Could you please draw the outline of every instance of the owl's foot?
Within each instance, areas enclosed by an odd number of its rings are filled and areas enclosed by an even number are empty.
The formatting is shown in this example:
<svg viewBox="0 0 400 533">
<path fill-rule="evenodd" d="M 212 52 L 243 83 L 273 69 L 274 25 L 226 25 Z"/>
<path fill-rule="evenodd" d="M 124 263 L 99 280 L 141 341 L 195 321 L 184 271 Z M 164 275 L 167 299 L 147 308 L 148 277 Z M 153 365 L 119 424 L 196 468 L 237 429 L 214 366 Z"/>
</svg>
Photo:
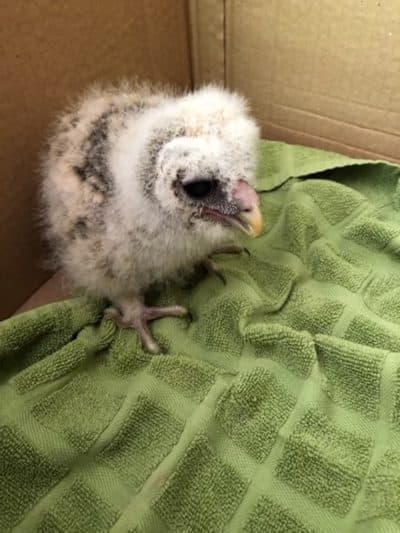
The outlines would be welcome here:
<svg viewBox="0 0 400 533">
<path fill-rule="evenodd" d="M 220 279 L 225 286 L 226 284 L 226 280 L 225 276 L 222 272 L 218 265 L 211 259 L 209 258 L 205 258 L 202 262 L 203 267 L 204 267 L 208 274 L 213 274 L 220 278 Z"/>
<path fill-rule="evenodd" d="M 244 252 L 250 256 L 250 253 L 248 249 L 238 244 L 233 243 L 231 244 L 223 245 L 219 247 L 213 251 L 213 255 L 226 254 L 239 254 Z M 226 285 L 226 280 L 225 276 L 222 272 L 218 265 L 210 257 L 206 257 L 201 263 L 209 274 L 214 274 L 220 278 L 224 285 Z"/>
<path fill-rule="evenodd" d="M 226 254 L 240 254 L 244 252 L 249 256 L 251 255 L 248 249 L 245 247 L 241 245 L 233 243 L 229 244 L 223 245 L 214 250 L 213 255 Z"/>
<path fill-rule="evenodd" d="M 149 307 L 140 302 L 135 301 L 130 303 L 124 302 L 120 307 L 121 311 L 114 307 L 106 308 L 105 315 L 112 317 L 118 326 L 122 328 L 132 328 L 136 330 L 139 335 L 143 346 L 151 353 L 156 354 L 161 351 L 153 336 L 148 326 L 148 322 L 165 317 L 182 317 L 189 314 L 188 310 L 181 306 L 153 307 Z"/>
</svg>

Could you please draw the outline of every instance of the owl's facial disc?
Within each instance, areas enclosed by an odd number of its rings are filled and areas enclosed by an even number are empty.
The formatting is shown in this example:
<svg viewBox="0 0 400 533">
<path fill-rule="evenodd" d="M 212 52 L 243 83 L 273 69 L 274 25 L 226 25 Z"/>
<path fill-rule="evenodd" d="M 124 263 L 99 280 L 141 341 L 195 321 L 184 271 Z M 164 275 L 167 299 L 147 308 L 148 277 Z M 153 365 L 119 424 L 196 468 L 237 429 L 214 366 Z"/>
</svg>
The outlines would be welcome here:
<svg viewBox="0 0 400 533">
<path fill-rule="evenodd" d="M 259 198 L 255 190 L 245 180 L 239 180 L 234 186 L 230 194 L 227 193 L 226 188 L 223 183 L 217 179 L 210 177 L 205 178 L 200 177 L 187 180 L 183 180 L 181 183 L 182 190 L 187 197 L 198 209 L 197 213 L 200 218 L 216 223 L 237 228 L 249 235 L 256 237 L 262 232 L 263 224 Z"/>
</svg>

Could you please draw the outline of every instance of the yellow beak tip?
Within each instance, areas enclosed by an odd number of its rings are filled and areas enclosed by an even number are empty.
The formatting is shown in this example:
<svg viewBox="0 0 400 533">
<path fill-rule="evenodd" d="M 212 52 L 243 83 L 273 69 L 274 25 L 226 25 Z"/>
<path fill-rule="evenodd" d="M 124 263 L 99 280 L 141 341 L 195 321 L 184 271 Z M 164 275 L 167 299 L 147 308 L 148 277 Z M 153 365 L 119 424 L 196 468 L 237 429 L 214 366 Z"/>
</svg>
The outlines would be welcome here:
<svg viewBox="0 0 400 533">
<path fill-rule="evenodd" d="M 257 207 L 250 213 L 248 219 L 247 219 L 251 229 L 251 233 L 253 237 L 258 237 L 263 231 L 264 223 L 262 215 L 258 207 Z"/>
</svg>

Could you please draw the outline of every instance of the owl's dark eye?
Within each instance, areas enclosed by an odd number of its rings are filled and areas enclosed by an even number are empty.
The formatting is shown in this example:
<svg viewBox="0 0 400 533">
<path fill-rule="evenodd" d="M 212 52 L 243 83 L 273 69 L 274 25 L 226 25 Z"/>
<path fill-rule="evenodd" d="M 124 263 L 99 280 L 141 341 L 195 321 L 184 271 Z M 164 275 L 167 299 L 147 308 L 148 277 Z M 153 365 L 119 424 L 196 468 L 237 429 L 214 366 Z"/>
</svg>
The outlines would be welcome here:
<svg viewBox="0 0 400 533">
<path fill-rule="evenodd" d="M 195 200 L 200 200 L 205 198 L 210 195 L 210 194 L 216 187 L 216 180 L 197 180 L 186 184 L 183 184 L 183 188 L 187 195 L 191 198 Z"/>
</svg>

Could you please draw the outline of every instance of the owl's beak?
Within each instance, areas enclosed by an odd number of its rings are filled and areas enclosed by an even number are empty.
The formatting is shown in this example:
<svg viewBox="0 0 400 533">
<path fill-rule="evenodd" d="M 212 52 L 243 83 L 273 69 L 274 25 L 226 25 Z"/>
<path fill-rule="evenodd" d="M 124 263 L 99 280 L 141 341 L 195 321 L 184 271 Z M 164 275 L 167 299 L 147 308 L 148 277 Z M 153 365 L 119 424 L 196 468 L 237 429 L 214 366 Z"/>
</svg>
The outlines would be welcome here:
<svg viewBox="0 0 400 533">
<path fill-rule="evenodd" d="M 263 218 L 260 209 L 260 201 L 255 189 L 243 180 L 239 180 L 234 189 L 230 200 L 220 204 L 217 209 L 206 205 L 201 208 L 199 215 L 203 218 L 226 225 L 235 227 L 253 237 L 257 237 L 261 234 L 263 227 Z"/>
<path fill-rule="evenodd" d="M 260 200 L 254 188 L 243 180 L 239 180 L 232 194 L 234 201 L 240 211 L 235 217 L 238 223 L 234 224 L 250 236 L 256 237 L 261 234 L 263 227 L 263 218 L 260 209 Z"/>
</svg>

